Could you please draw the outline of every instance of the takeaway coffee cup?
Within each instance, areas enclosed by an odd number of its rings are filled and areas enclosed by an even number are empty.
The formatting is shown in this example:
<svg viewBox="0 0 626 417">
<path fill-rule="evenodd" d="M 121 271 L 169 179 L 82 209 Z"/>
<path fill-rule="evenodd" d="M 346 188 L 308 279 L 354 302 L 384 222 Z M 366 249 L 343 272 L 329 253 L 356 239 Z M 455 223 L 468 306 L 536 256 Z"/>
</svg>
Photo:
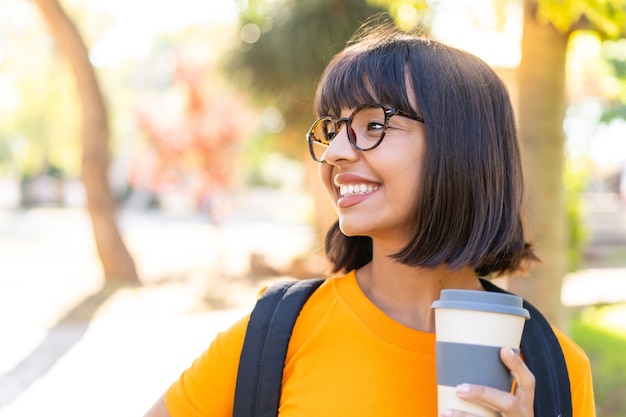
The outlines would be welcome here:
<svg viewBox="0 0 626 417">
<path fill-rule="evenodd" d="M 523 308 L 522 299 L 516 295 L 483 291 L 463 290 L 441 290 L 440 299 L 431 304 L 435 311 L 436 341 L 436 363 L 439 413 L 444 408 L 462 410 L 486 417 L 496 417 L 498 414 L 486 407 L 460 399 L 456 394 L 456 386 L 463 383 L 484 385 L 507 391 L 512 388 L 512 377 L 507 367 L 501 362 L 499 354 L 501 347 L 506 346 L 518 351 L 525 320 L 529 318 L 529 312 Z"/>
</svg>

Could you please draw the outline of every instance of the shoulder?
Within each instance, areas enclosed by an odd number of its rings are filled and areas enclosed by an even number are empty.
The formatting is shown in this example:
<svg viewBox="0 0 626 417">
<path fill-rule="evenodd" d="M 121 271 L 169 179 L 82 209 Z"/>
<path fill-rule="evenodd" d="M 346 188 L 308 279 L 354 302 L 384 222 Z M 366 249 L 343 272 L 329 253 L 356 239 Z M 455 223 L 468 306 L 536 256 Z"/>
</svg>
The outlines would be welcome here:
<svg viewBox="0 0 626 417">
<path fill-rule="evenodd" d="M 331 303 L 337 300 L 343 298 L 357 287 L 355 273 L 352 271 L 346 274 L 334 276 L 326 278 L 316 291 L 312 294 L 309 300 L 305 306 L 305 309 L 310 310 L 315 310 L 316 306 L 320 305 L 328 307 L 330 302 Z"/>
<path fill-rule="evenodd" d="M 248 316 L 242 318 L 228 329 L 218 333 L 210 345 L 181 375 L 169 388 L 165 395 L 165 402 L 171 416 L 199 416 L 203 415 L 220 416 L 232 415 L 232 408 L 239 358 L 248 321 Z"/>
<path fill-rule="evenodd" d="M 573 381 L 590 373 L 590 362 L 588 357 L 584 351 L 568 336 L 557 328 L 553 327 L 553 330 L 558 339 L 566 361 L 571 380 Z"/>
<path fill-rule="evenodd" d="M 258 294 L 257 303 L 259 299 L 285 292 L 297 287 L 308 286 L 313 288 L 307 304 L 314 304 L 321 298 L 332 296 L 340 287 L 347 288 L 352 287 L 356 282 L 354 271 L 352 271 L 345 274 L 324 278 L 305 279 L 300 281 L 290 280 L 276 282 L 261 289 Z M 321 281 L 321 285 L 315 284 Z"/>
<path fill-rule="evenodd" d="M 227 329 L 218 333 L 208 348 L 194 363 L 191 368 L 196 367 L 202 369 L 207 369 L 218 364 L 228 367 L 238 362 L 241 349 L 249 320 L 249 315 L 245 315 Z"/>
<path fill-rule="evenodd" d="M 323 282 L 310 296 L 299 312 L 292 336 L 291 345 L 298 346 L 309 338 L 310 334 L 316 329 L 323 328 L 328 322 L 328 320 L 337 320 L 339 315 L 345 311 L 343 302 L 345 287 L 349 288 L 353 285 L 349 276 L 354 274 L 349 274 L 327 278 Z"/>
<path fill-rule="evenodd" d="M 558 329 L 553 328 L 554 332 L 558 339 L 566 361 L 572 397 L 573 415 L 575 417 L 583 416 L 586 417 L 592 417 L 596 416 L 591 367 L 590 361 L 584 351 L 570 338 Z"/>
</svg>

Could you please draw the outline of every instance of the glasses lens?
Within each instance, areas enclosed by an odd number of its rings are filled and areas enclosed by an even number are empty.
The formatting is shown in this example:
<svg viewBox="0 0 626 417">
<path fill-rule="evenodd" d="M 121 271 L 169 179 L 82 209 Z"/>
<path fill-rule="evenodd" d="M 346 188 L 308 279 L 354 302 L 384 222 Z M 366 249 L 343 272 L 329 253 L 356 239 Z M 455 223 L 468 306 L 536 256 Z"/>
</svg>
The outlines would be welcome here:
<svg viewBox="0 0 626 417">
<path fill-rule="evenodd" d="M 351 123 L 351 133 L 352 139 L 357 148 L 364 150 L 371 149 L 377 145 L 383 137 L 385 128 L 385 114 L 384 109 L 380 106 L 369 106 L 361 109 L 352 115 Z"/>
<path fill-rule="evenodd" d="M 309 145 L 311 153 L 315 160 L 319 162 L 323 161 L 325 153 L 331 140 L 332 140 L 335 135 L 335 125 L 331 118 L 325 118 L 319 120 L 316 125 L 312 128 L 309 138 Z"/>
</svg>

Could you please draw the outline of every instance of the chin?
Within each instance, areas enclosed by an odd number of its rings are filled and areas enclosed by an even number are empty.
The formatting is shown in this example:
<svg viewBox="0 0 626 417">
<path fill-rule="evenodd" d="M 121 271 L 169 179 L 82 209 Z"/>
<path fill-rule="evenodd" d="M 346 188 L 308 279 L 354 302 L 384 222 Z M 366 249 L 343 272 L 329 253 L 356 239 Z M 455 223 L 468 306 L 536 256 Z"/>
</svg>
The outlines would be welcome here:
<svg viewBox="0 0 626 417">
<path fill-rule="evenodd" d="M 349 237 L 362 236 L 367 236 L 366 230 L 353 222 L 343 220 L 339 218 L 339 228 L 343 234 Z"/>
</svg>

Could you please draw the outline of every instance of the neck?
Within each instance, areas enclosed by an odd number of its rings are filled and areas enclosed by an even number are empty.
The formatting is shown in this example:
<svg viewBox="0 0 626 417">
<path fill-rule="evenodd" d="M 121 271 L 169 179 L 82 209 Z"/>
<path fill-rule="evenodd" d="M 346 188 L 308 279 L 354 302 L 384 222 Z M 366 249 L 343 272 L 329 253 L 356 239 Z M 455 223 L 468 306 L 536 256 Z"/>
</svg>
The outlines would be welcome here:
<svg viewBox="0 0 626 417">
<path fill-rule="evenodd" d="M 438 299 L 442 289 L 461 289 L 484 290 L 472 268 L 468 267 L 458 270 L 451 270 L 445 265 L 430 269 L 414 267 L 400 264 L 386 255 L 381 257 L 374 256 L 372 262 L 357 271 L 357 280 L 364 294 L 380 309 L 391 318 L 406 326 L 421 331 L 434 332 L 434 312 L 431 306 L 432 302 Z"/>
</svg>

